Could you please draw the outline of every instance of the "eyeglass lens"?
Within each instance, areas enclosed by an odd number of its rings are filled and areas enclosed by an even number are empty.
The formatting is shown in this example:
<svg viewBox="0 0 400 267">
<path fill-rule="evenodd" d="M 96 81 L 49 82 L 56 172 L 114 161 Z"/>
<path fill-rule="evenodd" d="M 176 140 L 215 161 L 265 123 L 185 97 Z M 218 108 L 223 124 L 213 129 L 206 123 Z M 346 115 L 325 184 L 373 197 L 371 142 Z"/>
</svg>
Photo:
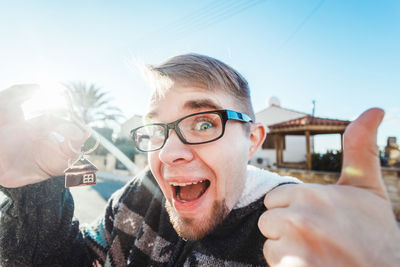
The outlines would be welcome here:
<svg viewBox="0 0 400 267">
<path fill-rule="evenodd" d="M 187 117 L 178 123 L 178 127 L 183 138 L 188 143 L 193 144 L 206 142 L 217 138 L 223 133 L 223 125 L 221 117 L 215 113 L 208 113 L 204 114 L 199 114 Z M 135 140 L 138 148 L 144 151 L 149 151 L 158 149 L 162 147 L 164 143 L 167 134 L 165 125 L 149 125 L 141 128 L 136 131 L 136 138 Z"/>
</svg>

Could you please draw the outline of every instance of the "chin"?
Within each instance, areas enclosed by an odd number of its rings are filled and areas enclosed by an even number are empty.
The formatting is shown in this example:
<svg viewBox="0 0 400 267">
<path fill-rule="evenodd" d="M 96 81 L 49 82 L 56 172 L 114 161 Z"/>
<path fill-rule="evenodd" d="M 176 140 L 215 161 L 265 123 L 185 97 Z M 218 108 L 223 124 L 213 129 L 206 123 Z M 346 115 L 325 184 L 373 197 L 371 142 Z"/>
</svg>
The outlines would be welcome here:
<svg viewBox="0 0 400 267">
<path fill-rule="evenodd" d="M 195 241 L 201 239 L 209 234 L 215 230 L 217 226 L 219 226 L 227 216 L 229 214 L 229 210 L 226 205 L 225 201 L 215 201 L 212 206 L 211 211 L 208 215 L 204 215 L 200 217 L 192 218 L 185 218 L 181 217 L 177 211 L 173 207 L 168 200 L 165 203 L 165 207 L 169 215 L 170 220 L 175 230 L 179 236 L 187 240 Z"/>
</svg>

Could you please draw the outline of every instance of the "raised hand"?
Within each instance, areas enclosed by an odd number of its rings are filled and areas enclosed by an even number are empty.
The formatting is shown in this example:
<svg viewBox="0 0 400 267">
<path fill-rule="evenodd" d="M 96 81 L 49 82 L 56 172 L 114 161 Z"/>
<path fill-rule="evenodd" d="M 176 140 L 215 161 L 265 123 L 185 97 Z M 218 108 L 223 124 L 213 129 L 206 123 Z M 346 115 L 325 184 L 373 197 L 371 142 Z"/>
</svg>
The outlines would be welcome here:
<svg viewBox="0 0 400 267">
<path fill-rule="evenodd" d="M 268 238 L 263 249 L 264 255 L 268 263 L 273 266 L 397 266 L 400 262 L 400 231 L 397 226 L 381 175 L 376 142 L 377 129 L 385 113 L 380 109 L 375 109 L 366 110 L 361 116 L 348 126 L 344 136 L 344 158 L 341 176 L 337 184 L 328 186 L 311 184 L 291 185 L 280 186 L 265 196 L 265 204 L 268 210 L 259 218 L 259 230 Z"/>
<path fill-rule="evenodd" d="M 76 148 L 81 146 L 88 136 L 88 132 L 82 130 L 73 123 L 58 117 L 49 115 L 45 115 L 29 120 L 25 120 L 21 105 L 25 101 L 31 97 L 39 88 L 37 85 L 17 85 L 4 90 L 0 92 L 0 185 L 7 187 L 18 187 L 42 181 L 52 176 L 62 175 L 68 164 L 68 159 L 76 158 L 77 155 L 71 150 L 70 145 Z"/>
</svg>

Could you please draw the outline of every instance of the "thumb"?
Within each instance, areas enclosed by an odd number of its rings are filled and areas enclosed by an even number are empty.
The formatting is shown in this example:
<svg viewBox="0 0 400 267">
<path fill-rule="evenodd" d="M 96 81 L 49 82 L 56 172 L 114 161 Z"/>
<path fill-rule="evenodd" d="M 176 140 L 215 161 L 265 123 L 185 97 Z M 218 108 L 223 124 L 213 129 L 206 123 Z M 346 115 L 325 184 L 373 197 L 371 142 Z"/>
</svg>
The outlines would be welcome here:
<svg viewBox="0 0 400 267">
<path fill-rule="evenodd" d="M 39 88 L 39 86 L 34 84 L 23 84 L 19 85 L 15 85 L 8 88 L 0 91 L 0 125 L 10 122 L 14 122 L 23 120 L 24 116 L 23 111 L 21 107 L 21 104 L 32 96 Z"/>
<path fill-rule="evenodd" d="M 344 144 L 342 173 L 337 184 L 340 185 L 348 185 L 366 189 L 387 200 L 387 194 L 381 175 L 381 171 L 379 159 L 379 151 L 376 143 L 377 135 L 377 130 L 384 116 L 384 110 L 377 108 L 372 108 L 363 113 L 354 121 L 348 126 L 344 134 Z"/>
</svg>

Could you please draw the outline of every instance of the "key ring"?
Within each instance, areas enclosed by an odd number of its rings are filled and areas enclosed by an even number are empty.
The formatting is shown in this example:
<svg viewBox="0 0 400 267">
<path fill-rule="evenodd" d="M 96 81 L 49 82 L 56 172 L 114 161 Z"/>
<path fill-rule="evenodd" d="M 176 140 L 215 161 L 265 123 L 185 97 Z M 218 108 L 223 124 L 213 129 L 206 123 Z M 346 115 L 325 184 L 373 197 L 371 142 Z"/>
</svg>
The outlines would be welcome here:
<svg viewBox="0 0 400 267">
<path fill-rule="evenodd" d="M 94 129 L 89 128 L 89 132 L 94 137 L 96 142 L 93 147 L 86 151 L 83 151 L 84 145 L 81 146 L 79 151 L 74 148 L 68 139 L 68 145 L 71 150 L 77 154 L 80 154 L 77 160 L 71 164 L 69 161 L 68 168 L 64 171 L 65 175 L 65 187 L 69 187 L 87 185 L 95 185 L 97 181 L 97 174 L 98 168 L 91 162 L 88 159 L 85 155 L 90 153 L 97 149 L 99 145 L 100 141 L 100 137 L 98 133 Z M 80 120 L 76 114 L 72 104 L 72 100 L 70 94 L 67 92 L 65 92 L 65 97 L 67 101 L 71 121 L 75 123 L 81 130 L 86 131 L 88 130 L 88 127 Z"/>
<path fill-rule="evenodd" d="M 89 154 L 96 150 L 100 143 L 100 138 L 97 132 L 96 132 L 91 129 L 90 130 L 90 134 L 92 134 L 88 137 L 92 136 L 94 137 L 96 142 L 93 147 L 86 151 L 83 151 L 83 149 L 84 145 L 81 146 L 80 151 L 79 151 L 73 147 L 70 141 L 69 139 L 68 141 L 68 145 L 69 147 L 74 153 L 79 154 L 86 155 L 84 154 Z"/>
<path fill-rule="evenodd" d="M 84 124 L 78 117 L 75 112 L 72 102 L 72 97 L 68 91 L 64 91 L 64 94 L 68 107 L 70 118 L 81 130 L 86 131 L 88 130 L 88 127 L 84 125 Z M 78 152 L 72 145 L 70 141 L 68 141 L 68 145 L 71 150 L 75 153 L 84 155 L 85 154 L 89 154 L 96 150 L 100 142 L 100 138 L 97 132 L 96 133 L 93 129 L 89 128 L 89 131 L 92 137 L 93 133 L 96 141 L 95 145 L 90 149 L 86 151 L 82 151 L 83 145 L 82 146 Z"/>
</svg>

